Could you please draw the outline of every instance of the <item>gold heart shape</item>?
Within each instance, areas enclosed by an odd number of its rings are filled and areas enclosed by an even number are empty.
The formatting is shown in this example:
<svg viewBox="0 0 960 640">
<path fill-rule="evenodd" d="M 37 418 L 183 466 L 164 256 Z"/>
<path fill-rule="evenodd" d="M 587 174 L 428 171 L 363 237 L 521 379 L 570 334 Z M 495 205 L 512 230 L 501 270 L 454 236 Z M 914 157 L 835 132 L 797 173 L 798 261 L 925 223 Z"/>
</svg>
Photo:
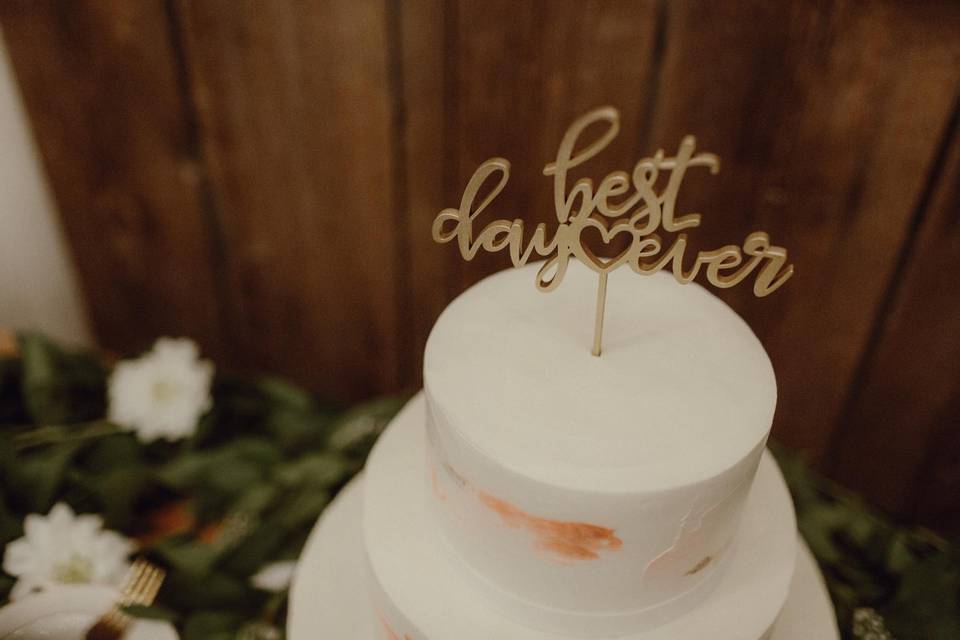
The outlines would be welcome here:
<svg viewBox="0 0 960 640">
<path fill-rule="evenodd" d="M 614 270 L 628 260 L 634 245 L 635 235 L 635 228 L 627 221 L 617 222 L 608 229 L 603 222 L 592 217 L 585 220 L 579 230 L 577 241 L 584 255 L 589 261 L 588 266 L 597 272 L 606 273 Z M 615 236 L 621 233 L 627 233 L 631 235 L 631 242 L 624 250 L 611 257 L 598 256 L 584 241 L 583 236 L 584 231 L 591 228 L 597 230 L 604 245 L 609 245 Z"/>
</svg>

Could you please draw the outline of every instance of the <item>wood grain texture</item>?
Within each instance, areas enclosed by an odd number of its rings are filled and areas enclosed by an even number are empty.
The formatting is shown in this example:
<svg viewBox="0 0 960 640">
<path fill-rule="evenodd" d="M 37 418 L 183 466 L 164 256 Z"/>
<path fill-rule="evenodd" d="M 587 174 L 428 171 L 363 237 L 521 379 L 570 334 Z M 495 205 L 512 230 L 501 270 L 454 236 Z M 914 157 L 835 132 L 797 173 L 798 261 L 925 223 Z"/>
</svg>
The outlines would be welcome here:
<svg viewBox="0 0 960 640">
<path fill-rule="evenodd" d="M 662 81 L 654 118 L 653 143 L 671 148 L 686 131 L 699 134 L 701 147 L 718 153 L 724 162 L 719 176 L 687 180 L 680 199 L 684 210 L 705 211 L 703 226 L 693 234 L 705 247 L 735 241 L 756 229 L 767 229 L 775 240 L 788 248 L 798 271 L 792 281 L 770 298 L 754 299 L 744 287 L 723 294 L 755 329 L 772 357 L 780 389 L 774 436 L 820 460 L 838 423 L 846 394 L 864 350 L 903 241 L 951 110 L 960 72 L 956 5 L 917 6 L 906 3 L 724 3 L 670 2 Z"/>
<path fill-rule="evenodd" d="M 940 521 L 960 528 L 960 340 L 960 299 L 957 295 L 957 275 L 960 271 L 960 138 L 955 121 L 946 141 L 950 146 L 930 184 L 930 196 L 922 204 L 915 237 L 908 237 L 903 269 L 895 285 L 888 311 L 881 316 L 876 347 L 872 350 L 853 397 L 845 429 L 835 444 L 833 476 L 892 512 L 903 514 L 919 513 L 924 521 Z"/>
<path fill-rule="evenodd" d="M 386 37 L 387 22 L 383 2 L 342 0 L 319 3 L 264 3 L 223 1 L 181 2 L 176 5 L 189 66 L 190 88 L 198 113 L 205 157 L 215 187 L 226 258 L 227 330 L 244 366 L 284 373 L 306 383 L 327 398 L 352 399 L 392 389 L 397 383 L 398 300 L 394 275 L 398 218 L 393 196 Z"/>
<path fill-rule="evenodd" d="M 217 358 L 225 354 L 219 332 L 218 309 L 209 231 L 199 187 L 203 171 L 193 151 L 189 122 L 185 119 L 166 15 L 160 1 L 116 1 L 65 3 L 51 1 L 0 2 L 0 19 L 74 256 L 98 342 L 112 349 L 132 354 L 148 346 L 160 334 L 187 334 L 198 340 L 204 352 Z M 43 286 L 41 281 L 23 286 Z"/>
<path fill-rule="evenodd" d="M 448 194 L 445 187 L 450 159 L 448 133 L 445 123 L 453 102 L 447 91 L 445 71 L 449 63 L 447 56 L 451 54 L 445 28 L 451 9 L 440 0 L 412 0 L 395 4 L 396 18 L 394 41 L 397 84 L 394 99 L 397 103 L 400 136 L 396 143 L 400 154 L 398 161 L 403 167 L 402 175 L 397 175 L 398 207 L 405 207 L 407 222 L 405 236 L 408 271 L 404 275 L 406 304 L 402 312 L 404 327 L 404 348 L 401 355 L 403 384 L 409 388 L 418 388 L 422 375 L 422 356 L 427 337 L 437 317 L 450 300 L 452 273 L 459 274 L 458 257 L 442 250 L 433 242 L 430 233 L 433 218 L 454 195 Z"/>
</svg>

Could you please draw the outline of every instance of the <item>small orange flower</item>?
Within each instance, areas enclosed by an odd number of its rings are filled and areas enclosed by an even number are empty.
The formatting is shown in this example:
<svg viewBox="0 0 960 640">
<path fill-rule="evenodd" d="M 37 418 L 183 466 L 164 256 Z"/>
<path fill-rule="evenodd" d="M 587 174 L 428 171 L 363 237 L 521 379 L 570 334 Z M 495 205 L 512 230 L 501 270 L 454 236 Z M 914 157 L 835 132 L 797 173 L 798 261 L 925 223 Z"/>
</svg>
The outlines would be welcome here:
<svg viewBox="0 0 960 640">
<path fill-rule="evenodd" d="M 5 358 L 15 358 L 19 356 L 19 346 L 14 333 L 4 328 L 0 328 L 0 359 Z"/>
<path fill-rule="evenodd" d="M 138 537 L 138 541 L 141 546 L 147 546 L 163 538 L 189 533 L 195 529 L 197 523 L 188 499 L 179 501 L 170 503 L 150 513 L 147 517 L 148 529 Z"/>
</svg>

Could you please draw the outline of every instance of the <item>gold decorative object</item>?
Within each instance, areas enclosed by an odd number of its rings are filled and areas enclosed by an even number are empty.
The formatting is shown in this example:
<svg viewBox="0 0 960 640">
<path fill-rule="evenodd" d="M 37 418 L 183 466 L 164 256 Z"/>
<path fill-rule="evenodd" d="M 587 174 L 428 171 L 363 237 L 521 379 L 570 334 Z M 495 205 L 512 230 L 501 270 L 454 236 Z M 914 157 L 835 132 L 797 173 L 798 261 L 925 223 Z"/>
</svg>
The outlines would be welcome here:
<svg viewBox="0 0 960 640">
<path fill-rule="evenodd" d="M 700 213 L 677 215 L 675 208 L 679 190 L 688 167 L 706 167 L 714 174 L 719 171 L 719 158 L 712 153 L 695 153 L 695 137 L 685 135 L 675 156 L 667 157 L 662 150 L 637 162 L 631 173 L 614 171 L 605 176 L 596 190 L 590 177 L 577 180 L 568 193 L 567 172 L 599 154 L 619 133 L 619 112 L 609 105 L 594 110 L 577 119 L 567 130 L 558 149 L 556 160 L 544 166 L 543 175 L 553 177 L 553 194 L 558 224 L 550 236 L 545 222 L 537 225 L 529 239 L 524 238 L 524 220 L 494 220 L 474 234 L 474 220 L 495 200 L 510 178 L 510 161 L 500 157 L 491 158 L 477 168 L 462 195 L 459 208 L 446 208 L 433 219 L 432 238 L 441 244 L 456 240 L 464 260 L 472 260 L 480 249 L 492 252 L 508 249 L 514 267 L 525 265 L 534 254 L 547 259 L 537 273 L 536 288 L 547 293 L 561 283 L 571 256 L 599 274 L 593 355 L 600 356 L 608 273 L 626 264 L 641 276 L 656 273 L 670 264 L 675 279 L 682 284 L 690 283 L 705 266 L 707 280 L 716 287 L 728 288 L 740 283 L 756 269 L 753 291 L 760 298 L 780 288 L 794 273 L 785 248 L 772 245 L 767 234 L 759 231 L 748 235 L 741 246 L 727 245 L 712 251 L 699 251 L 692 266 L 684 271 L 683 260 L 687 244 L 687 233 L 679 233 L 667 250 L 657 231 L 678 232 L 700 225 Z M 596 255 L 582 240 L 584 230 L 594 229 L 606 245 L 622 233 L 631 238 L 628 247 L 612 257 Z M 605 131 L 578 151 L 575 146 L 584 129 L 595 123 L 606 123 Z M 657 184 L 662 172 L 670 172 L 665 185 L 658 193 Z M 497 181 L 481 199 L 478 194 L 490 179 Z"/>
<path fill-rule="evenodd" d="M 134 622 L 133 618 L 122 610 L 126 607 L 137 605 L 148 606 L 153 603 L 165 576 L 166 571 L 139 557 L 127 571 L 120 592 L 120 598 L 116 605 L 100 618 L 95 623 L 85 634 L 85 640 L 118 640 L 125 635 Z"/>
</svg>

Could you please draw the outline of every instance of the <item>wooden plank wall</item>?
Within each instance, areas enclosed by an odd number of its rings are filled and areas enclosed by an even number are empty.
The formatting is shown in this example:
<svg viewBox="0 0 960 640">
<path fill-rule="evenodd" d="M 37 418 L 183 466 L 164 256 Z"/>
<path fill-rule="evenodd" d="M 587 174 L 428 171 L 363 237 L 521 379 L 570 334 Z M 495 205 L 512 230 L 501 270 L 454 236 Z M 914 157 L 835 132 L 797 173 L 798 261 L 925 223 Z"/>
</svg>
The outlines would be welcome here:
<svg viewBox="0 0 960 640">
<path fill-rule="evenodd" d="M 622 111 L 622 134 L 589 169 L 596 176 L 662 147 L 671 152 L 688 131 L 723 159 L 721 175 L 687 180 L 680 206 L 706 214 L 696 242 L 715 247 L 762 227 L 791 249 L 798 271 L 793 283 L 768 299 L 756 300 L 744 289 L 723 295 L 755 328 L 774 359 L 782 390 L 774 435 L 893 514 L 960 532 L 960 357 L 960 208 L 960 5 L 954 2 L 854 1 L 726 2 L 358 0 L 284 2 L 159 0 L 82 2 L 10 0 L 0 4 L 0 20 L 24 92 L 101 343 L 118 351 L 137 351 L 159 334 L 189 334 L 226 367 L 286 373 L 329 398 L 345 401 L 417 385 L 420 355 L 431 324 L 446 303 L 469 284 L 506 265 L 501 255 L 464 264 L 450 247 L 436 247 L 429 238 L 429 223 L 440 207 L 453 205 L 477 163 L 495 154 L 510 158 L 515 171 L 496 211 L 536 222 L 552 218 L 550 184 L 541 174 L 569 121 L 591 107 L 612 103 Z"/>
</svg>

